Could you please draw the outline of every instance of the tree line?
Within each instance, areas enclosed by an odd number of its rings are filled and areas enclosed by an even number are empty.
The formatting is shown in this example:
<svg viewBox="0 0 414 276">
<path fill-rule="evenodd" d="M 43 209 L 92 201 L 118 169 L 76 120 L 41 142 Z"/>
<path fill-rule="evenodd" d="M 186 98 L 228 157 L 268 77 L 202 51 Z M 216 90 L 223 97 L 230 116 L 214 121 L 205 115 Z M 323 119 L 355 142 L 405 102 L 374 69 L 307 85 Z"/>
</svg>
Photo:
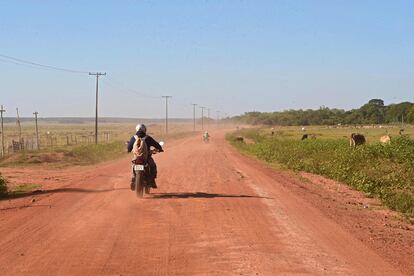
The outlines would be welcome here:
<svg viewBox="0 0 414 276">
<path fill-rule="evenodd" d="M 288 126 L 299 125 L 333 125 L 344 124 L 348 125 L 363 124 L 382 124 L 402 122 L 407 123 L 414 123 L 414 103 L 408 102 L 404 102 L 396 104 L 385 105 L 383 99 L 371 99 L 370 101 L 359 108 L 346 111 L 342 109 L 333 109 L 323 106 L 316 110 L 309 109 L 305 110 L 289 110 L 278 112 L 247 112 L 242 115 L 233 117 L 233 121 L 249 124 L 278 125 Z"/>
</svg>

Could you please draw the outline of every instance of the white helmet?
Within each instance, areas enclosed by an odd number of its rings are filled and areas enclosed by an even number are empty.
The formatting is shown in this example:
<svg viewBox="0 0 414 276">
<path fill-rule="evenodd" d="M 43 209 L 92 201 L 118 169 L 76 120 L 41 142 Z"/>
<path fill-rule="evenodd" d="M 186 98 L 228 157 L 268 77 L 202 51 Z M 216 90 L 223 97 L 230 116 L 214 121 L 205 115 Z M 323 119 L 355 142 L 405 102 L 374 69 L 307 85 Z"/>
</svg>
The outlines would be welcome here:
<svg viewBox="0 0 414 276">
<path fill-rule="evenodd" d="M 146 132 L 147 130 L 145 125 L 143 124 L 138 124 L 136 127 L 136 131 L 139 132 L 137 131 L 141 131 L 146 134 Z"/>
</svg>

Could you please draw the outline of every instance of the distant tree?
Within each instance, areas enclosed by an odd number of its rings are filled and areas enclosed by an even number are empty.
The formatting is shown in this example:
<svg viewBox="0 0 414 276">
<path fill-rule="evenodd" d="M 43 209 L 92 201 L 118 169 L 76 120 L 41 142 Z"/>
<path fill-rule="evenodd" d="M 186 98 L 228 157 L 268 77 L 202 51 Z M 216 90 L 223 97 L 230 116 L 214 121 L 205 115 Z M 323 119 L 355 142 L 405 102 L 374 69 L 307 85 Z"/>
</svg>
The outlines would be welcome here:
<svg viewBox="0 0 414 276">
<path fill-rule="evenodd" d="M 344 123 L 349 124 L 362 124 L 362 114 L 360 111 L 360 110 L 355 109 L 353 110 L 352 110 L 345 112 L 344 117 Z"/>
<path fill-rule="evenodd" d="M 373 105 L 379 106 L 382 107 L 384 106 L 384 101 L 381 99 L 371 99 L 368 103 L 368 104 Z"/>
<path fill-rule="evenodd" d="M 363 117 L 362 122 L 368 124 L 379 124 L 384 123 L 385 116 L 385 112 L 384 101 L 380 99 L 372 99 L 366 104 L 362 106 L 359 110 L 360 113 L 361 111 L 362 119 Z"/>
<path fill-rule="evenodd" d="M 280 112 L 248 112 L 240 116 L 232 118 L 233 120 L 254 125 L 260 124 L 269 125 L 332 125 L 340 123 L 347 124 L 379 124 L 399 121 L 403 118 L 407 121 L 414 123 L 414 103 L 406 102 L 385 106 L 383 99 L 371 99 L 368 103 L 357 109 L 346 111 L 339 109 L 332 109 L 322 106 L 316 110 L 306 109 L 308 110 L 287 110 Z"/>
<path fill-rule="evenodd" d="M 413 105 L 407 115 L 407 121 L 412 124 L 414 124 L 414 105 Z"/>
<path fill-rule="evenodd" d="M 385 119 L 387 123 L 396 122 L 406 121 L 409 113 L 413 106 L 414 106 L 412 103 L 408 102 L 401 102 L 403 103 L 396 104 L 392 104 L 386 107 L 386 117 Z"/>
</svg>

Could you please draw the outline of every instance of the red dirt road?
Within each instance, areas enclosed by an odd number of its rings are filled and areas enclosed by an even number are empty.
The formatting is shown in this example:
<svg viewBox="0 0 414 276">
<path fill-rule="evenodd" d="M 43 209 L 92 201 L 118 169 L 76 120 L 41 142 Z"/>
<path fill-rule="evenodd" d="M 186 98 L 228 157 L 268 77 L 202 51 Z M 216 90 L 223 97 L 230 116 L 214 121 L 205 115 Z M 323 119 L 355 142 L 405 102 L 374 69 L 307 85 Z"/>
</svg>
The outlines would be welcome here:
<svg viewBox="0 0 414 276">
<path fill-rule="evenodd" d="M 156 156 L 160 174 L 158 182 L 160 188 L 146 199 L 137 199 L 129 189 L 129 161 L 125 159 L 85 169 L 70 169 L 52 173 L 43 170 L 17 169 L 3 170 L 7 176 L 23 179 L 29 175 L 29 180 L 43 179 L 47 191 L 35 196 L 0 202 L 0 275 L 184 275 L 204 274 L 221 275 L 284 275 L 288 274 L 347 275 L 397 275 L 414 271 L 407 252 L 403 250 L 390 257 L 366 243 L 324 211 L 312 199 L 287 187 L 296 183 L 262 165 L 256 161 L 242 156 L 233 150 L 224 140 L 223 134 L 215 134 L 210 144 L 202 144 L 201 139 L 193 137 L 182 139 L 166 147 L 166 152 Z M 400 266 L 393 258 L 400 259 L 400 255 L 406 257 Z M 411 237 L 413 231 L 407 231 Z"/>
</svg>

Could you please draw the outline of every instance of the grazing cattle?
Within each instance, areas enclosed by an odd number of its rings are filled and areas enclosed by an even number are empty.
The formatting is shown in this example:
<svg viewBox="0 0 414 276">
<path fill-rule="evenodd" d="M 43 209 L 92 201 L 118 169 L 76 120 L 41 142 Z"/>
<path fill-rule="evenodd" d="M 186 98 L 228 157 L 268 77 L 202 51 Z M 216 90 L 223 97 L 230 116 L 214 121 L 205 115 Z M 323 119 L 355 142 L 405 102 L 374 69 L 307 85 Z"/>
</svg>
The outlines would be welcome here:
<svg viewBox="0 0 414 276">
<path fill-rule="evenodd" d="M 238 142 L 244 143 L 242 142 L 244 142 L 244 138 L 241 136 L 237 136 L 236 138 L 235 136 L 235 141 Z"/>
<path fill-rule="evenodd" d="M 365 144 L 366 140 L 364 136 L 364 135 L 356 133 L 352 133 L 350 137 L 350 146 L 353 147 L 354 147 Z"/>
<path fill-rule="evenodd" d="M 316 139 L 316 135 L 314 134 L 304 134 L 301 139 L 301 140 L 312 139 Z"/>
<path fill-rule="evenodd" d="M 391 139 L 390 135 L 386 134 L 388 135 L 385 135 L 381 137 L 380 136 L 380 141 L 383 145 L 384 144 L 390 143 Z"/>
</svg>

